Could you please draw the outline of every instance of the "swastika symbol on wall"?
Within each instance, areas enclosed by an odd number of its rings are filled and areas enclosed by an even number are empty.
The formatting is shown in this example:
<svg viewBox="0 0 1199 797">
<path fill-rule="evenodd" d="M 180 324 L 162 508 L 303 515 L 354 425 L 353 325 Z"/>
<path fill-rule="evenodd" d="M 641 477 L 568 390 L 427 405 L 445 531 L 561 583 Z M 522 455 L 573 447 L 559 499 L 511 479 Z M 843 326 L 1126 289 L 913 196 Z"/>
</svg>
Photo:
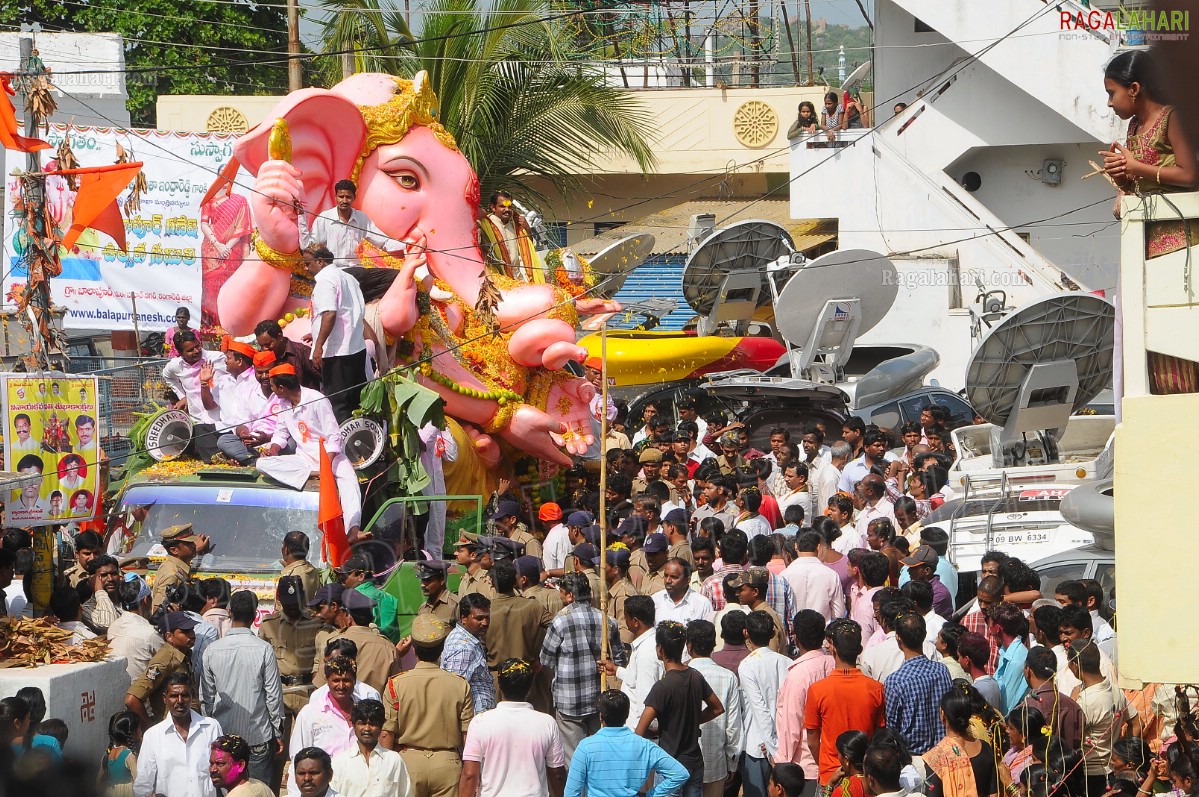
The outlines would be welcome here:
<svg viewBox="0 0 1199 797">
<path fill-rule="evenodd" d="M 93 691 L 89 691 L 81 692 L 80 716 L 80 720 L 84 722 L 91 722 L 95 720 L 95 711 L 97 703 L 94 689 Z"/>
</svg>

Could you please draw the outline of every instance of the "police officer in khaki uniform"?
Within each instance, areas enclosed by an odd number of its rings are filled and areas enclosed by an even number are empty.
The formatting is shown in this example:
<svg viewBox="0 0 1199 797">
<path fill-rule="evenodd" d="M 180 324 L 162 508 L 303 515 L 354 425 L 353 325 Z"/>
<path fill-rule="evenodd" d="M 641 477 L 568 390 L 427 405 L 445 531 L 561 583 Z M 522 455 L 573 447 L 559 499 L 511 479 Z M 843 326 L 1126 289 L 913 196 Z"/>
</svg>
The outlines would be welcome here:
<svg viewBox="0 0 1199 797">
<path fill-rule="evenodd" d="M 526 554 L 542 558 L 542 544 L 518 518 L 519 510 L 519 505 L 513 501 L 502 500 L 498 502 L 496 510 L 491 519 L 497 533 L 508 539 L 524 545 L 524 550 Z"/>
<path fill-rule="evenodd" d="M 281 576 L 298 576 L 302 582 L 305 599 L 311 599 L 320 587 L 319 570 L 307 560 L 310 549 L 310 541 L 307 534 L 301 531 L 292 531 L 287 533 L 283 539 L 281 557 L 284 565 Z"/>
<path fill-rule="evenodd" d="M 195 627 L 197 623 L 183 612 L 168 612 L 163 618 L 163 631 L 166 642 L 148 662 L 146 670 L 128 689 L 124 702 L 126 707 L 140 717 L 144 730 L 166 717 L 163 689 L 168 676 L 177 671 L 186 671 L 194 684 L 197 675 L 192 672 L 191 651 L 195 641 Z M 193 696 L 193 708 L 199 709 L 199 702 Z M 198 690 L 193 688 L 193 695 L 198 695 Z"/>
<path fill-rule="evenodd" d="M 592 595 L 599 596 L 601 588 L 600 578 L 595 569 L 600 558 L 598 548 L 590 542 L 584 542 L 575 546 L 571 553 L 574 561 L 574 572 L 585 575 L 592 589 Z"/>
<path fill-rule="evenodd" d="M 630 553 L 626 547 L 614 548 L 611 545 L 605 553 L 605 577 L 608 591 L 607 614 L 616 620 L 622 643 L 630 646 L 634 637 L 627 624 L 625 613 L 625 602 L 628 597 L 640 594 L 629 579 L 629 571 Z"/>
<path fill-rule="evenodd" d="M 462 535 L 455 545 L 458 564 L 467 567 L 459 585 L 458 598 L 476 591 L 492 599 L 495 593 L 488 573 L 494 562 L 491 552 L 491 538 L 462 531 Z"/>
<path fill-rule="evenodd" d="M 317 654 L 316 637 L 321 628 L 321 620 L 304 614 L 304 592 L 301 577 L 290 575 L 279 578 L 276 595 L 277 611 L 262 619 L 258 633 L 259 637 L 271 645 L 275 653 L 283 689 L 284 704 L 291 718 L 307 703 L 313 678 L 313 665 Z"/>
<path fill-rule="evenodd" d="M 426 599 L 417 610 L 418 615 L 429 614 L 451 626 L 457 622 L 458 604 L 459 600 L 458 596 L 450 592 L 446 587 L 448 563 L 442 560 L 418 561 L 415 569 L 421 586 L 421 590 Z"/>
<path fill-rule="evenodd" d="M 337 624 L 341 618 L 347 628 L 350 623 L 349 618 L 341 612 L 341 597 L 345 590 L 344 585 L 333 583 L 321 586 L 307 604 L 313 616 L 320 624 L 314 643 L 313 682 L 318 686 L 323 684 L 323 666 L 322 657 L 325 646 L 330 638 L 341 631 L 344 627 Z"/>
<path fill-rule="evenodd" d="M 189 580 L 194 572 L 193 561 L 211 547 L 208 536 L 195 534 L 191 524 L 181 524 L 166 528 L 161 535 L 161 542 L 169 555 L 159 566 L 154 577 L 152 593 L 152 609 L 155 610 L 164 603 L 169 588 Z"/>
<path fill-rule="evenodd" d="M 340 598 L 342 602 L 335 623 L 340 629 L 320 642 L 322 656 L 325 643 L 336 638 L 345 638 L 353 640 L 357 646 L 357 679 L 381 692 L 390 677 L 399 671 L 399 658 L 395 645 L 378 631 L 373 624 L 374 599 L 355 590 L 342 590 Z M 323 662 L 320 662 L 314 677 L 314 684 L 319 687 L 325 684 Z"/>
<path fill-rule="evenodd" d="M 670 546 L 668 550 L 668 558 L 678 558 L 685 561 L 694 569 L 694 559 L 688 539 L 689 522 L 690 518 L 689 514 L 685 509 L 677 508 L 670 511 L 662 521 L 660 528 L 667 537 Z"/>
<path fill-rule="evenodd" d="M 517 571 L 517 583 L 520 594 L 536 599 L 549 614 L 552 619 L 564 606 L 560 592 L 555 587 L 547 587 L 541 582 L 542 570 L 541 562 L 534 557 L 528 556 L 521 556 L 515 560 L 513 564 Z"/>
<path fill-rule="evenodd" d="M 651 596 L 665 589 L 665 582 L 662 568 L 669 557 L 669 543 L 665 535 L 660 533 L 652 533 L 647 536 L 641 550 L 644 552 L 646 565 L 650 568 L 643 578 L 640 588 L 641 594 Z"/>
<path fill-rule="evenodd" d="M 474 715 L 470 686 L 461 676 L 441 669 L 438 664 L 450 627 L 430 614 L 416 616 L 412 625 L 413 648 L 418 661 L 414 668 L 390 679 L 383 693 L 386 720 L 381 736 L 382 745 L 400 752 L 411 780 L 414 797 L 457 797 L 461 765 L 461 753 L 469 724 Z"/>
<path fill-rule="evenodd" d="M 533 598 L 516 594 L 517 571 L 512 561 L 502 560 L 496 563 L 491 572 L 497 595 L 491 601 L 491 623 L 484 641 L 487 652 L 488 667 L 494 672 L 500 663 L 512 657 L 536 662 L 552 617 L 541 604 Z"/>
</svg>

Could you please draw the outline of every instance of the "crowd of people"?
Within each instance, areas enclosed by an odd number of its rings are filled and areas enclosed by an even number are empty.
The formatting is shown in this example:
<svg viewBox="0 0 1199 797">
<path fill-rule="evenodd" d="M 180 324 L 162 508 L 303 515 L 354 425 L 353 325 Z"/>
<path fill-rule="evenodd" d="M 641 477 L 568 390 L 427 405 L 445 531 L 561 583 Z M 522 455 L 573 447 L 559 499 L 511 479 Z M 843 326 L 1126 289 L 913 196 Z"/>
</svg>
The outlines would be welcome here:
<svg viewBox="0 0 1199 797">
<path fill-rule="evenodd" d="M 424 599 L 407 635 L 400 634 L 397 600 L 378 586 L 371 556 L 356 552 L 325 585 L 309 560 L 308 535 L 295 531 L 284 539 L 275 611 L 257 626 L 258 599 L 220 579 L 193 580 L 193 565 L 209 540 L 186 524 L 162 532 L 167 557 L 150 588 L 139 571 L 123 572 L 92 531 L 76 537 L 76 564 L 50 607 L 61 625 L 82 639 L 101 633 L 127 665 L 126 710 L 112 717 L 102 779 L 108 794 L 257 797 L 285 789 L 309 797 L 536 795 L 903 795 L 1079 797 L 1190 788 L 1187 716 L 1164 689 L 1124 692 L 1117 682 L 1116 649 L 1103 589 L 1094 581 L 1066 581 L 1042 597 L 1040 577 L 1025 564 L 996 550 L 985 554 L 975 591 L 960 588 L 943 529 L 922 520 L 948 494 L 943 410 L 931 406 L 892 451 L 885 432 L 848 420 L 830 449 L 817 425 L 805 430 L 797 450 L 784 429 L 771 430 L 769 453 L 751 448 L 743 427 L 699 414 L 684 400 L 670 424 L 664 407 L 649 405 L 640 428 L 618 430 L 605 456 L 609 544 L 602 548 L 592 471 L 571 468 L 564 498 L 531 508 L 508 481 L 489 497 L 485 534 L 464 533 L 452 546 L 455 561 L 424 559 L 416 565 Z M 0 731 L 24 761 L 70 756 L 26 695 L 0 701 Z M 235 378 L 259 355 L 227 347 Z M 6 535 L 0 570 L 14 558 Z"/>
</svg>

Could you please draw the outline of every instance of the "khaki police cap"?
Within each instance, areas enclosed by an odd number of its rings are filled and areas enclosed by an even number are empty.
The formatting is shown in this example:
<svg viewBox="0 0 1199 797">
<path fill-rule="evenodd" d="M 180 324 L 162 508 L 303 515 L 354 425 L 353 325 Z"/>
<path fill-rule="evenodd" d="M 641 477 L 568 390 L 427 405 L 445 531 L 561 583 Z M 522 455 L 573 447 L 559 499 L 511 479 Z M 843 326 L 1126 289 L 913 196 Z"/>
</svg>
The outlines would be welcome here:
<svg viewBox="0 0 1199 797">
<path fill-rule="evenodd" d="M 447 637 L 450 631 L 450 626 L 429 613 L 416 616 L 413 620 L 411 630 L 411 637 L 414 644 L 424 647 L 430 647 L 442 643 Z"/>
</svg>

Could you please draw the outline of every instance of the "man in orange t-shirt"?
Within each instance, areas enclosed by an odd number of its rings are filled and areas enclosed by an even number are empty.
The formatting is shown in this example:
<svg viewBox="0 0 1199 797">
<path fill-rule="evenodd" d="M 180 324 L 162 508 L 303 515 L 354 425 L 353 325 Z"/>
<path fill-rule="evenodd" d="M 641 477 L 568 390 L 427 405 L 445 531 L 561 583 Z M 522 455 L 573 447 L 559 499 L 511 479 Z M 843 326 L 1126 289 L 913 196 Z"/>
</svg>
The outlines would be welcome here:
<svg viewBox="0 0 1199 797">
<path fill-rule="evenodd" d="M 850 730 L 860 730 L 870 735 L 885 724 L 883 684 L 863 674 L 855 664 L 863 649 L 860 624 L 852 620 L 838 619 L 829 624 L 826 633 L 834 655 L 834 668 L 827 677 L 812 684 L 807 699 L 804 724 L 811 753 L 818 763 L 820 784 L 826 786 L 832 774 L 840 767 L 836 743 L 839 735 Z"/>
</svg>

